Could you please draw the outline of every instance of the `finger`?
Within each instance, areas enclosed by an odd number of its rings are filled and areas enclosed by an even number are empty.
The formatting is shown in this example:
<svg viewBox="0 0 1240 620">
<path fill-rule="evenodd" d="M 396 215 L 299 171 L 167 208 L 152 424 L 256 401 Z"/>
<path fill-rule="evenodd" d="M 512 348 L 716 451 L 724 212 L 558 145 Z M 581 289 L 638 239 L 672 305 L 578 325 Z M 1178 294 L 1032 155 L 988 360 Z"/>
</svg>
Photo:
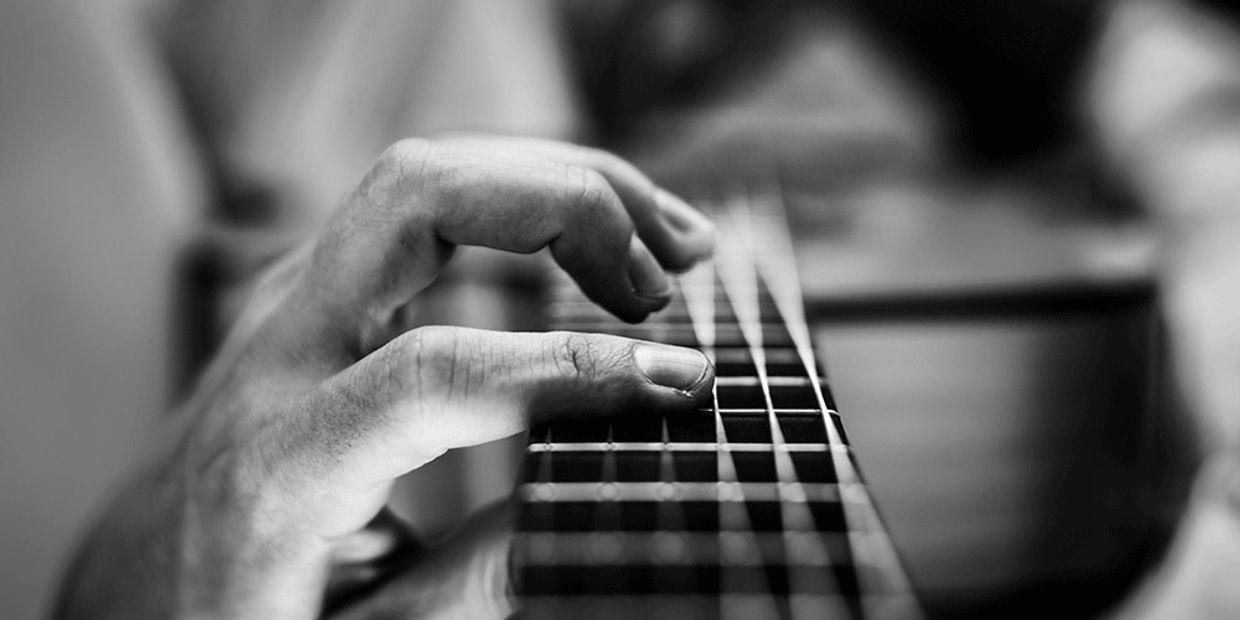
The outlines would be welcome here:
<svg viewBox="0 0 1240 620">
<path fill-rule="evenodd" d="M 632 415 L 693 410 L 709 397 L 714 371 L 705 356 L 695 350 L 603 335 L 568 332 L 513 333 L 446 327 L 428 327 L 407 332 L 327 382 L 312 415 L 297 419 L 285 437 L 304 458 L 289 465 L 310 473 L 316 484 L 352 490 L 377 487 L 439 456 L 448 449 L 478 444 L 513 435 L 536 423 L 554 418 Z"/>
<path fill-rule="evenodd" d="M 374 591 L 377 583 L 391 575 L 404 570 L 424 554 L 426 550 L 418 541 L 410 526 L 385 506 L 363 529 L 350 533 L 334 541 L 331 552 L 332 567 L 325 588 L 326 614 Z"/>
<path fill-rule="evenodd" d="M 603 150 L 561 142 L 527 138 L 517 142 L 549 158 L 597 170 L 611 183 L 623 200 L 641 236 L 664 266 L 674 270 L 684 270 L 711 254 L 714 246 L 715 230 L 709 219 L 670 192 L 658 186 L 634 166 L 622 158 Z"/>
<path fill-rule="evenodd" d="M 454 136 L 452 141 L 477 148 L 531 154 L 568 164 L 593 169 L 603 175 L 621 198 L 640 236 L 663 266 L 674 271 L 684 271 L 713 252 L 715 237 L 714 227 L 708 218 L 673 194 L 659 187 L 637 168 L 622 158 L 603 150 L 563 142 L 531 138 L 499 138 L 475 135 Z"/>
<path fill-rule="evenodd" d="M 360 620 L 374 618 L 444 618 L 497 619 L 508 618 L 515 610 L 515 602 L 510 595 L 508 561 L 514 518 L 511 504 L 503 502 L 484 509 L 446 542 L 385 582 L 366 596 L 327 615 L 334 620 Z"/>
<path fill-rule="evenodd" d="M 364 529 L 352 533 L 335 541 L 332 550 L 332 562 L 341 565 L 353 565 L 372 564 L 397 555 L 406 555 L 416 553 L 422 549 L 410 525 L 404 521 L 385 505 Z"/>
<path fill-rule="evenodd" d="M 634 242 L 633 224 L 611 185 L 596 171 L 564 164 L 418 141 L 405 141 L 391 148 L 339 210 L 315 249 L 310 275 L 311 306 L 329 309 L 332 321 L 362 321 L 363 333 L 391 315 L 434 279 L 456 245 L 478 245 L 528 254 L 548 246 L 555 260 L 576 280 L 587 296 L 625 320 L 638 320 L 667 303 L 670 287 L 658 266 L 640 241 Z"/>
<path fill-rule="evenodd" d="M 714 250 L 716 232 L 713 223 L 702 213 L 675 195 L 660 188 L 656 193 L 656 201 L 668 225 L 685 237 L 691 239 L 692 245 L 691 251 L 699 260 L 709 256 Z"/>
<path fill-rule="evenodd" d="M 597 170 L 610 182 L 622 199 L 638 232 L 664 267 L 682 273 L 713 252 L 715 236 L 713 225 L 705 216 L 671 193 L 657 186 L 627 161 L 604 151 L 577 147 L 583 153 L 579 164 Z"/>
</svg>

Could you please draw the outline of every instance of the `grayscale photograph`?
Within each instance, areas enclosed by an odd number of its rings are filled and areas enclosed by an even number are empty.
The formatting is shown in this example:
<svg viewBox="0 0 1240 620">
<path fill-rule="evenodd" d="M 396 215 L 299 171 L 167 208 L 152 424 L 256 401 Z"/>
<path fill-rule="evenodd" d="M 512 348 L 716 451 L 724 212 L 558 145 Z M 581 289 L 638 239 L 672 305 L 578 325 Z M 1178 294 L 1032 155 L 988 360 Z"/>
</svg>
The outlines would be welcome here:
<svg viewBox="0 0 1240 620">
<path fill-rule="evenodd" d="M 1240 618 L 1240 5 L 1216 0 L 0 0 L 0 616 L 17 620 L 397 620 L 1223 620 Z"/>
</svg>

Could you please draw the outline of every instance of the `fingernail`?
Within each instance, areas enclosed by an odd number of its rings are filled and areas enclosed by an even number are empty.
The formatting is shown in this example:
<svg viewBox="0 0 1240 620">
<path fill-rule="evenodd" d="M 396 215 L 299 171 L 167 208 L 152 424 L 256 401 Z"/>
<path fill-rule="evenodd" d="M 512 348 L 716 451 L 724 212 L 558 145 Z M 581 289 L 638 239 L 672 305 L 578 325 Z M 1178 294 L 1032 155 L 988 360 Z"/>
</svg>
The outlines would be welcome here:
<svg viewBox="0 0 1240 620">
<path fill-rule="evenodd" d="M 707 376 L 710 365 L 708 359 L 700 352 L 692 349 L 647 343 L 639 343 L 634 347 L 633 355 L 636 363 L 643 373 L 653 382 L 662 386 L 688 391 L 697 386 Z"/>
<path fill-rule="evenodd" d="M 647 299 L 661 301 L 669 297 L 671 293 L 671 284 L 666 274 L 645 245 L 635 234 L 630 244 L 628 272 L 631 284 L 636 295 Z"/>
</svg>

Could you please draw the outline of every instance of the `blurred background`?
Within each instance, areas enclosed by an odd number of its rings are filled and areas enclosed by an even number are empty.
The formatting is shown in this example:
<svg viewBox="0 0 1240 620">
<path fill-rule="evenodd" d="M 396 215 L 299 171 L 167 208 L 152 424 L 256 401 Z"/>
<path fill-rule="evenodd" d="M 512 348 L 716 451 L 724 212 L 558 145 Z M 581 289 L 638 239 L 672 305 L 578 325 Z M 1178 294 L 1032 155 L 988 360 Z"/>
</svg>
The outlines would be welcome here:
<svg viewBox="0 0 1240 620">
<path fill-rule="evenodd" d="M 1237 266 L 1221 213 L 1240 208 L 1239 148 L 1240 23 L 1223 3 L 1184 0 L 987 2 L 980 0 L 428 0 L 357 2 L 317 0 L 4 0 L 0 2 L 0 601 L 17 619 L 43 614 L 77 535 L 146 439 L 150 423 L 173 405 L 227 328 L 255 272 L 313 232 L 386 145 L 402 137 L 478 131 L 567 139 L 615 149 L 685 195 L 740 182 L 779 183 L 793 219 L 808 310 L 861 465 L 928 612 L 935 617 L 1094 617 L 1115 604 L 1160 557 L 1183 508 L 1204 437 L 1229 423 L 1207 419 L 1210 386 L 1176 374 L 1204 339 L 1190 325 L 1231 343 L 1230 317 L 1201 321 L 1163 296 L 1202 262 Z M 512 488 L 511 444 L 446 456 L 408 482 L 403 495 L 442 498 L 408 517 L 430 534 Z M 480 325 L 510 326 L 506 294 L 524 286 L 492 257 L 466 257 L 440 286 L 440 313 Z M 1212 252 L 1183 251 L 1200 227 L 1213 231 Z M 1230 282 L 1237 270 L 1219 268 L 1217 282 Z"/>
</svg>

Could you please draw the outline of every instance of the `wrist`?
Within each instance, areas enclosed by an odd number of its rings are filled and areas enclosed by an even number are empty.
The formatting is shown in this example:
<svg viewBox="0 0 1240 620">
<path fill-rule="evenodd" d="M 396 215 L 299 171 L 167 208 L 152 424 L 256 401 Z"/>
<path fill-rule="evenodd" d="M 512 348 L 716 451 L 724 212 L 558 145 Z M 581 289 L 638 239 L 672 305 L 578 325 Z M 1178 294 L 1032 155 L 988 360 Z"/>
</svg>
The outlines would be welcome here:
<svg viewBox="0 0 1240 620">
<path fill-rule="evenodd" d="M 286 506 L 263 506 L 263 502 L 241 497 L 213 495 L 209 498 L 197 497 L 186 502 L 183 520 L 179 562 L 182 576 L 179 580 L 181 609 L 188 618 L 317 618 L 329 570 L 330 548 L 328 541 L 289 519 L 272 516 L 289 513 Z"/>
</svg>

